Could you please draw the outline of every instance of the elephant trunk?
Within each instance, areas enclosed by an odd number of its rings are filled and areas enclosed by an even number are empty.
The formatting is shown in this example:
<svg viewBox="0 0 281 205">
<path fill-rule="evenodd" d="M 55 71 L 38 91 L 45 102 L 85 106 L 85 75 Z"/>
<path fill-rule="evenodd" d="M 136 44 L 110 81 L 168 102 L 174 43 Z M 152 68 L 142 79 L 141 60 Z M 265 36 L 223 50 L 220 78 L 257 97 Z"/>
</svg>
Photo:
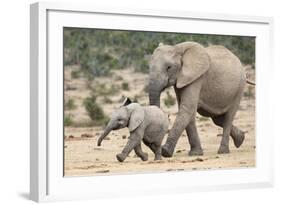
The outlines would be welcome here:
<svg viewBox="0 0 281 205">
<path fill-rule="evenodd" d="M 101 136 L 99 137 L 98 141 L 97 146 L 101 146 L 101 144 L 105 137 L 111 132 L 112 128 L 109 124 L 105 129 Z"/>
<path fill-rule="evenodd" d="M 157 105 L 155 106 L 160 107 L 160 101 L 161 91 L 156 90 L 158 89 L 153 88 L 152 89 L 150 85 L 149 92 L 149 99 L 150 105 Z"/>
</svg>

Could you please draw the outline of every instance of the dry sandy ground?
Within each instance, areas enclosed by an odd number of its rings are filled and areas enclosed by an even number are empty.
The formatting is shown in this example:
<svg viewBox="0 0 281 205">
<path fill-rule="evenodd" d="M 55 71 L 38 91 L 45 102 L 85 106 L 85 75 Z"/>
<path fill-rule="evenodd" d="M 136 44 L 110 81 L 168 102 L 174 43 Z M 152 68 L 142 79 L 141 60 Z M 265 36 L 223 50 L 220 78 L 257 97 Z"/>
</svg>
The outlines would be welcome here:
<svg viewBox="0 0 281 205">
<path fill-rule="evenodd" d="M 144 162 L 135 155 L 133 150 L 127 159 L 122 163 L 118 162 L 115 155 L 121 152 L 127 141 L 129 134 L 127 128 L 120 130 L 111 132 L 106 140 L 104 140 L 101 147 L 97 147 L 97 140 L 102 131 L 102 127 L 92 127 L 88 128 L 78 127 L 65 127 L 64 164 L 65 176 L 99 175 L 152 172 L 180 171 L 189 170 L 224 169 L 244 167 L 255 167 L 255 99 L 244 97 L 242 101 L 238 112 L 235 119 L 234 124 L 246 132 L 246 137 L 242 146 L 238 149 L 234 147 L 232 139 L 230 141 L 230 154 L 218 155 L 217 150 L 220 144 L 222 129 L 214 125 L 209 119 L 197 115 L 197 126 L 201 141 L 204 151 L 204 155 L 199 157 L 192 157 L 188 156 L 189 144 L 185 133 L 182 134 L 177 145 L 174 156 L 168 159 L 164 158 L 160 161 L 153 161 L 154 155 L 143 143 L 142 149 L 149 154 L 149 160 Z M 120 106 L 118 101 L 122 95 L 132 97 L 138 95 L 138 101 L 142 104 L 147 104 L 148 99 L 143 89 L 147 75 L 133 73 L 129 70 L 117 71 L 131 87 L 130 91 L 123 91 L 115 96 L 109 96 L 114 104 L 103 104 L 104 111 L 109 115 L 116 107 Z M 66 85 L 74 86 L 78 89 L 65 91 L 66 98 L 70 97 L 76 100 L 78 107 L 72 111 L 66 111 L 66 113 L 72 113 L 76 121 L 82 121 L 88 118 L 87 114 L 81 105 L 84 98 L 90 95 L 86 89 L 82 79 L 71 80 L 69 76 L 69 70 L 66 70 Z M 177 104 L 169 108 L 163 106 L 164 111 L 170 114 L 170 124 L 172 125 L 177 112 Z M 96 79 L 96 82 L 115 82 L 120 84 L 120 82 L 111 80 L 106 78 Z M 88 137 L 82 136 L 84 134 L 90 135 Z M 169 93 L 173 95 L 172 88 Z M 165 98 L 165 93 L 161 98 Z M 167 135 L 166 136 L 163 142 L 165 142 Z"/>
</svg>

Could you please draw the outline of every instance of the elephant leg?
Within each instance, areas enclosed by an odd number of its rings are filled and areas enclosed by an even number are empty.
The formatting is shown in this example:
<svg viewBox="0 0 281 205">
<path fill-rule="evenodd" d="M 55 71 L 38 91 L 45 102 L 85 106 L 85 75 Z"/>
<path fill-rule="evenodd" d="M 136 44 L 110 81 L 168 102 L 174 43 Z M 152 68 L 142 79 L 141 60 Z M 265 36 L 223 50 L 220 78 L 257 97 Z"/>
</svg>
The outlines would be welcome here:
<svg viewBox="0 0 281 205">
<path fill-rule="evenodd" d="M 161 142 L 160 144 L 152 143 L 149 142 L 144 139 L 143 141 L 145 145 L 149 147 L 151 149 L 155 156 L 154 160 L 160 160 L 162 159 L 161 154 Z"/>
<path fill-rule="evenodd" d="M 134 149 L 135 152 L 137 156 L 141 158 L 143 162 L 144 161 L 147 161 L 148 159 L 148 154 L 142 151 L 141 144 L 140 142 Z"/>
<path fill-rule="evenodd" d="M 191 118 L 195 113 L 196 111 L 183 108 L 185 109 L 179 109 L 179 113 L 177 116 L 174 124 L 172 128 L 169 133 L 169 135 L 167 139 L 165 144 L 162 147 L 162 151 L 161 149 L 162 155 L 162 156 L 167 157 L 172 157 L 176 145 L 178 140 L 182 133 L 186 128 L 189 124 Z"/>
<path fill-rule="evenodd" d="M 238 109 L 239 103 L 234 103 L 233 107 L 226 113 L 225 112 L 223 124 L 222 126 L 223 128 L 223 134 L 220 146 L 218 152 L 218 154 L 222 154 L 229 153 L 229 137 L 233 126 L 232 126 L 234 118 L 235 115 Z M 238 102 L 240 102 L 241 97 L 239 96 L 240 97 L 235 100 Z"/>
<path fill-rule="evenodd" d="M 132 134 L 129 138 L 129 139 L 126 145 L 120 154 L 117 154 L 116 157 L 119 162 L 123 162 L 129 154 L 141 141 L 141 138 L 140 140 L 137 134 Z"/>
<path fill-rule="evenodd" d="M 154 143 L 155 149 L 155 153 L 154 151 L 155 156 L 154 160 L 161 160 L 162 159 L 161 150 L 162 149 L 161 145 L 155 145 Z"/>
<path fill-rule="evenodd" d="M 202 78 L 197 80 L 190 85 L 183 88 L 177 91 L 177 96 L 180 96 L 179 109 L 179 111 L 172 128 L 169 133 L 169 135 L 165 143 L 162 147 L 162 156 L 167 157 L 172 157 L 176 145 L 178 140 L 182 133 L 188 126 L 194 117 L 197 111 L 197 106 L 198 104 L 200 91 L 202 83 Z"/>
<path fill-rule="evenodd" d="M 203 150 L 202 150 L 200 141 L 197 130 L 196 126 L 195 117 L 193 117 L 193 118 L 189 124 L 186 129 L 186 131 L 188 138 L 190 146 L 189 156 L 203 155 Z"/>
<path fill-rule="evenodd" d="M 233 124 L 231 130 L 230 135 L 232 138 L 234 142 L 235 147 L 238 148 L 241 146 L 245 138 L 245 132 L 244 132 L 235 126 Z M 224 115 L 220 115 L 222 116 L 217 116 L 212 118 L 213 122 L 218 126 L 223 127 L 224 119 L 225 118 Z"/>
</svg>

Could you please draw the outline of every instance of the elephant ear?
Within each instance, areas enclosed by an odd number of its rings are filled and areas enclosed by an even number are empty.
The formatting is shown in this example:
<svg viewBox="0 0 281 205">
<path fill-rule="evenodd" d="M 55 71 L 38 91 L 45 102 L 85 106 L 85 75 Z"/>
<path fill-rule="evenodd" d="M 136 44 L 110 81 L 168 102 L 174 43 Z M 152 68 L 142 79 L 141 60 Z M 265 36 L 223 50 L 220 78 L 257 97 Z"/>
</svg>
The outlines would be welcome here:
<svg viewBox="0 0 281 205">
<path fill-rule="evenodd" d="M 129 122 L 129 126 L 128 127 L 130 132 L 131 132 L 138 128 L 144 120 L 144 109 L 142 107 L 138 107 L 134 109 L 131 114 Z"/>
<path fill-rule="evenodd" d="M 202 45 L 196 44 L 192 46 L 187 46 L 187 48 L 182 50 L 182 67 L 178 74 L 177 79 L 176 88 L 181 88 L 188 85 L 197 79 L 201 76 L 206 72 L 208 71 L 210 64 L 209 56 Z"/>
</svg>

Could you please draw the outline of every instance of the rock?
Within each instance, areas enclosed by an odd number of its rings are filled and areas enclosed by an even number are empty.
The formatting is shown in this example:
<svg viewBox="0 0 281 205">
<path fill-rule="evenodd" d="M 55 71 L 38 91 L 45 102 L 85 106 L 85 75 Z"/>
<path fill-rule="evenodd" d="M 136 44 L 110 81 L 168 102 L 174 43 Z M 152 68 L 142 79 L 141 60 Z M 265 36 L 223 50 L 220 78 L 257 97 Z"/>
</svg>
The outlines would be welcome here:
<svg viewBox="0 0 281 205">
<path fill-rule="evenodd" d="M 85 133 L 81 135 L 81 138 L 91 138 L 95 137 L 91 134 L 89 134 Z"/>
</svg>

